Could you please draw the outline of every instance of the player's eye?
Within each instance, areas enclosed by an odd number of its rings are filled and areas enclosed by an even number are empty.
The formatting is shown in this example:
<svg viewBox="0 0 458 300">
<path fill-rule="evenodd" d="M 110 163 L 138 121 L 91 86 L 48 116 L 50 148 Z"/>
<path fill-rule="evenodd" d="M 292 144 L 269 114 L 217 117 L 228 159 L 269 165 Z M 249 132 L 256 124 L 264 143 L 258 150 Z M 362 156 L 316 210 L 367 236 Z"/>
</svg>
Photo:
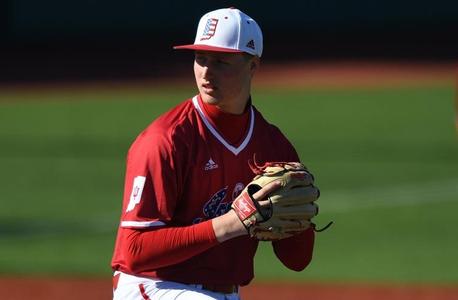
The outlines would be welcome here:
<svg viewBox="0 0 458 300">
<path fill-rule="evenodd" d="M 204 64 L 206 60 L 205 57 L 205 56 L 200 55 L 196 55 L 195 57 L 195 61 L 199 64 Z"/>
<path fill-rule="evenodd" d="M 219 64 L 225 65 L 229 65 L 231 63 L 229 61 L 221 59 L 218 59 L 217 62 Z"/>
</svg>

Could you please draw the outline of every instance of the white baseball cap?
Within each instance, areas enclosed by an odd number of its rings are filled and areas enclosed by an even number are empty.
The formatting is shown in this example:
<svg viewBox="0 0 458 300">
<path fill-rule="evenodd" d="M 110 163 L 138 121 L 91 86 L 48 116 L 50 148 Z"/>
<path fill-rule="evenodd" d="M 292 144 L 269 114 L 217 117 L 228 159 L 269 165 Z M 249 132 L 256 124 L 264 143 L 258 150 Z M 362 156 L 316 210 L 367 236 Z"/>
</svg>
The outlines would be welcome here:
<svg viewBox="0 0 458 300">
<path fill-rule="evenodd" d="M 194 44 L 174 46 L 173 49 L 186 49 L 212 51 L 235 53 L 240 53 L 244 52 L 261 57 L 263 48 L 263 39 L 261 30 L 257 23 L 252 18 L 235 8 L 226 8 L 209 12 L 202 17 L 199 22 L 195 39 Z"/>
</svg>

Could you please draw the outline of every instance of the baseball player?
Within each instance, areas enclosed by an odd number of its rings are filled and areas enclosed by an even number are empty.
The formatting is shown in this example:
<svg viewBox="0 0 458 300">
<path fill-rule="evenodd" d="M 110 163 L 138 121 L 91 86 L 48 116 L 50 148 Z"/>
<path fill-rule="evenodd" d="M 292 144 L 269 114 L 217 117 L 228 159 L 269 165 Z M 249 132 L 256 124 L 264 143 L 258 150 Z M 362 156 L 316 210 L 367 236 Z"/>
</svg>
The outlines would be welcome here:
<svg viewBox="0 0 458 300">
<path fill-rule="evenodd" d="M 257 22 L 236 8 L 227 8 L 209 12 L 200 19 L 194 44 L 173 47 L 177 49 L 189 49 L 195 52 L 194 72 L 198 93 L 156 119 L 137 137 L 128 152 L 122 213 L 112 261 L 114 299 L 154 299 L 169 300 L 240 299 L 239 287 L 249 284 L 254 277 L 253 262 L 259 239 L 250 235 L 240 215 L 247 207 L 245 202 L 235 208 L 232 204 L 234 200 L 241 200 L 241 193 L 254 176 L 250 163 L 255 159 L 258 163 L 276 161 L 300 161 L 295 149 L 278 128 L 268 123 L 253 105 L 250 93 L 252 79 L 259 67 L 263 48 L 262 34 Z M 310 228 L 296 232 L 290 237 L 271 241 L 275 255 L 288 269 L 302 271 L 311 261 L 314 242 L 314 231 Z M 271 182 L 250 196 L 254 202 L 265 200 L 270 193 L 280 188 L 279 182 Z"/>
</svg>

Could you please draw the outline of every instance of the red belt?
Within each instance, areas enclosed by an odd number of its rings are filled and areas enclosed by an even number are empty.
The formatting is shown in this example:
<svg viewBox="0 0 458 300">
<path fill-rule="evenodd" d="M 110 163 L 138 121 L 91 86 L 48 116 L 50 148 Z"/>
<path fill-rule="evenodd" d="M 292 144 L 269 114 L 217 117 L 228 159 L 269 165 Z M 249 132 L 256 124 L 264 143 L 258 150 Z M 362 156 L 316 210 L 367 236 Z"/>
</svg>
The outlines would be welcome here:
<svg viewBox="0 0 458 300">
<path fill-rule="evenodd" d="M 217 284 L 202 284 L 202 289 L 225 294 L 237 293 L 238 291 L 238 287 L 237 285 Z"/>
</svg>

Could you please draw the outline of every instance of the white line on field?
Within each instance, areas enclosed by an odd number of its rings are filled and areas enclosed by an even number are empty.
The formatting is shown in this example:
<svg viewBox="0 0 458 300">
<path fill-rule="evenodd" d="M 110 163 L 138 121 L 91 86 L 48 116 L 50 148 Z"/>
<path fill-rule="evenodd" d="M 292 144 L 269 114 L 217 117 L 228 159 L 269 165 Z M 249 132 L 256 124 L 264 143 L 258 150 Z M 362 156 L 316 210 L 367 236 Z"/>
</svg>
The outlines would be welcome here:
<svg viewBox="0 0 458 300">
<path fill-rule="evenodd" d="M 337 213 L 353 211 L 357 209 L 369 209 L 379 207 L 393 207 L 454 201 L 458 201 L 458 178 L 450 180 L 430 182 L 424 183 L 404 185 L 398 185 L 390 187 L 382 186 L 378 189 L 373 187 L 359 190 L 336 190 L 323 193 L 319 201 L 320 206 L 323 208 L 323 212 L 330 213 Z"/>
</svg>

